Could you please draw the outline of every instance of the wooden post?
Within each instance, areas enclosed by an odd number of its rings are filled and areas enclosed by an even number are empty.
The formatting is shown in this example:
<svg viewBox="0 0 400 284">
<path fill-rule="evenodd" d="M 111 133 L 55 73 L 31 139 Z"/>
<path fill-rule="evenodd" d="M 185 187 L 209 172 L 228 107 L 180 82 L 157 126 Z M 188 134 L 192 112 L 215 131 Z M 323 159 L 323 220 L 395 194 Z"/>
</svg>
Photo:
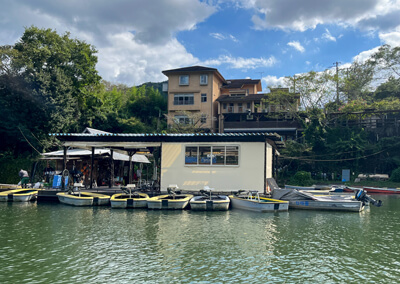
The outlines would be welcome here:
<svg viewBox="0 0 400 284">
<path fill-rule="evenodd" d="M 93 187 L 93 175 L 94 159 L 95 147 L 92 147 L 91 163 L 90 172 L 90 189 L 94 188 Z"/>
<path fill-rule="evenodd" d="M 67 148 L 65 145 L 63 148 L 63 169 L 61 177 L 61 188 L 64 192 L 65 187 L 65 183 L 64 170 L 66 170 L 67 160 Z"/>
<path fill-rule="evenodd" d="M 111 188 L 113 186 L 114 182 L 114 164 L 113 155 L 113 151 L 111 148 L 110 155 L 110 159 L 111 171 L 110 175 L 109 188 Z"/>
</svg>

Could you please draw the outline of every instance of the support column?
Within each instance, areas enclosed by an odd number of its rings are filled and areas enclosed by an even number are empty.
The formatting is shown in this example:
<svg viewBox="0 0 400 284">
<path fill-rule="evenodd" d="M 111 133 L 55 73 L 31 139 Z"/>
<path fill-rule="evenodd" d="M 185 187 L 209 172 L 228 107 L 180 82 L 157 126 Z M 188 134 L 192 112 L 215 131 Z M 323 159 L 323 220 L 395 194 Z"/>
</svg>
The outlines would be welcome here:
<svg viewBox="0 0 400 284">
<path fill-rule="evenodd" d="M 137 152 L 135 151 L 128 151 L 129 159 L 129 179 L 128 184 L 132 184 L 132 170 L 133 172 L 132 156 Z"/>
<path fill-rule="evenodd" d="M 113 151 L 111 148 L 110 155 L 110 163 L 111 167 L 110 165 L 111 171 L 110 175 L 109 188 L 111 188 L 113 186 L 114 182 L 114 164 L 113 155 Z"/>
<path fill-rule="evenodd" d="M 90 189 L 94 188 L 93 187 L 93 175 L 94 159 L 95 147 L 92 147 L 91 163 L 90 172 Z"/>
<path fill-rule="evenodd" d="M 63 148 L 63 169 L 61 177 L 61 188 L 64 192 L 65 187 L 65 183 L 64 170 L 66 170 L 67 160 L 67 148 L 65 145 Z"/>
</svg>

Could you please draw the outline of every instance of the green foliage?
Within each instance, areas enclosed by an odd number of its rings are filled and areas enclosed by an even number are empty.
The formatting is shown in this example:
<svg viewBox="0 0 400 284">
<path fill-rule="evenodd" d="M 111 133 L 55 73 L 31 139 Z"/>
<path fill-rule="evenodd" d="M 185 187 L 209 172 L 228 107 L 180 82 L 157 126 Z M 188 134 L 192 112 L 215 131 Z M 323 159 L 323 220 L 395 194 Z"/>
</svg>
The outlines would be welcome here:
<svg viewBox="0 0 400 284">
<path fill-rule="evenodd" d="M 395 78 L 394 76 L 390 76 L 388 80 L 380 85 L 376 90 L 374 96 L 375 94 L 375 98 L 381 100 L 389 97 L 393 97 L 400 98 L 400 78 Z"/>
<path fill-rule="evenodd" d="M 0 179 L 1 183 L 10 184 L 17 184 L 20 180 L 18 174 L 21 169 L 27 170 L 31 175 L 31 170 L 33 161 L 30 157 L 24 158 L 15 158 L 12 154 L 8 153 L 0 157 Z"/>
<path fill-rule="evenodd" d="M 396 168 L 398 169 L 393 170 L 391 175 L 390 177 L 390 181 L 395 182 L 400 182 L 400 168 Z"/>
<path fill-rule="evenodd" d="M 302 171 L 298 171 L 293 177 L 290 182 L 294 185 L 303 186 L 309 186 L 313 184 L 313 181 L 311 177 L 311 173 L 310 172 Z"/>
</svg>

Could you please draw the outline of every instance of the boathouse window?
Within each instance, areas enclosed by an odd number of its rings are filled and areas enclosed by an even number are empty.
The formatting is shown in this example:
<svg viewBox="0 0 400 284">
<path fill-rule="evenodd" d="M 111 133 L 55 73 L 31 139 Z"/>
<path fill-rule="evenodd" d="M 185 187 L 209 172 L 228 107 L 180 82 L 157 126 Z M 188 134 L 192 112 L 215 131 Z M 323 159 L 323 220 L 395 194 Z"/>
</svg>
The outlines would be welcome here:
<svg viewBox="0 0 400 284">
<path fill-rule="evenodd" d="M 239 146 L 186 146 L 185 151 L 185 165 L 210 165 L 214 166 L 235 165 L 239 165 Z"/>
<path fill-rule="evenodd" d="M 197 165 L 198 161 L 197 153 L 198 151 L 197 147 L 186 147 L 185 158 L 185 164 L 192 164 Z"/>
</svg>

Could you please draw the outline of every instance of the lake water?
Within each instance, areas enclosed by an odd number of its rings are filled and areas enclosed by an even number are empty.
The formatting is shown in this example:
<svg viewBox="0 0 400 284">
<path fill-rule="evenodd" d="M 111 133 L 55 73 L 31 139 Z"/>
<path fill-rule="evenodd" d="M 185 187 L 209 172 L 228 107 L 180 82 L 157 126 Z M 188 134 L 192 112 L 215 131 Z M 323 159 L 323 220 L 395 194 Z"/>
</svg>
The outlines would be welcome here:
<svg viewBox="0 0 400 284">
<path fill-rule="evenodd" d="M 361 213 L 349 213 L 293 210 L 282 213 L 254 213 L 237 210 L 222 212 L 156 211 L 102 208 L 80 208 L 60 204 L 26 203 L 0 203 L 0 283 L 204 283 L 398 283 L 400 278 L 400 196 L 375 196 L 385 202 L 382 208 L 372 207 Z"/>
</svg>

